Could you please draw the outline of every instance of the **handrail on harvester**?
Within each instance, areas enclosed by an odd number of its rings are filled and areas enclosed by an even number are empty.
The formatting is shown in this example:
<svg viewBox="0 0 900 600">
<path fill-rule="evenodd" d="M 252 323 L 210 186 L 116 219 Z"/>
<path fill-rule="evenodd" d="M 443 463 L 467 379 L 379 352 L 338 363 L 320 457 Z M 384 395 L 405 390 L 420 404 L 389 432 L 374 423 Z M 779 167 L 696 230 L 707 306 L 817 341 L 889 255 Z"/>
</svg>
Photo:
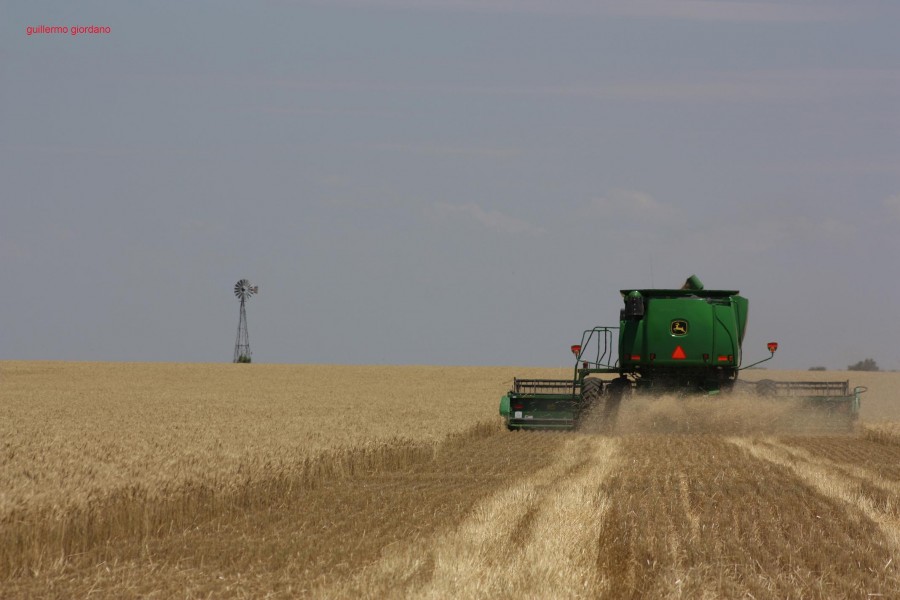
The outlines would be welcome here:
<svg viewBox="0 0 900 600">
<path fill-rule="evenodd" d="M 574 378 L 578 379 L 579 369 L 615 369 L 618 365 L 618 359 L 615 355 L 613 342 L 614 332 L 618 331 L 618 327 L 597 326 L 583 332 L 581 344 L 572 348 L 575 355 L 575 371 Z M 592 341 L 595 341 L 596 354 L 593 361 L 585 360 L 585 356 L 589 351 Z"/>
</svg>

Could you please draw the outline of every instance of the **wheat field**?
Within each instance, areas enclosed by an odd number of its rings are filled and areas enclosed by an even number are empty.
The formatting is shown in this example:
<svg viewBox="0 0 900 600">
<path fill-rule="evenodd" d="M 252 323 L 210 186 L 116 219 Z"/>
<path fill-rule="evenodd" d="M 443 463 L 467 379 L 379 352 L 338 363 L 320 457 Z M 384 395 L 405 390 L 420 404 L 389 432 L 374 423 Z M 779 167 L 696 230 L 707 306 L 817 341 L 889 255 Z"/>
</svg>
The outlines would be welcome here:
<svg viewBox="0 0 900 600">
<path fill-rule="evenodd" d="M 569 368 L 233 365 L 25 362 L 0 362 L 0 597 L 198 598 L 247 597 L 580 598 L 584 597 L 789 598 L 897 597 L 900 579 L 900 373 L 748 371 L 745 379 L 845 379 L 866 387 L 860 424 L 851 432 L 834 433 L 814 426 L 784 429 L 779 406 L 741 395 L 712 399 L 635 399 L 624 405 L 615 432 L 507 432 L 499 426 L 496 404 L 514 377 L 569 377 Z"/>
</svg>

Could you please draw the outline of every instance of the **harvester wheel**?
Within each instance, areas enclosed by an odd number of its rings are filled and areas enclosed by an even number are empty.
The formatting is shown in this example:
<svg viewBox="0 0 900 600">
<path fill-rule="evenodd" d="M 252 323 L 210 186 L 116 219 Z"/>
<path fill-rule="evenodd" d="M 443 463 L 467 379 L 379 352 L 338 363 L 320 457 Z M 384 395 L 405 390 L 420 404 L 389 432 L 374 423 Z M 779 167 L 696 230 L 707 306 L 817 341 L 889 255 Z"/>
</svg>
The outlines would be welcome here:
<svg viewBox="0 0 900 600">
<path fill-rule="evenodd" d="M 586 407 L 589 407 L 595 403 L 601 397 L 603 389 L 603 384 L 602 380 L 594 378 L 584 379 L 582 386 L 582 400 Z"/>
</svg>

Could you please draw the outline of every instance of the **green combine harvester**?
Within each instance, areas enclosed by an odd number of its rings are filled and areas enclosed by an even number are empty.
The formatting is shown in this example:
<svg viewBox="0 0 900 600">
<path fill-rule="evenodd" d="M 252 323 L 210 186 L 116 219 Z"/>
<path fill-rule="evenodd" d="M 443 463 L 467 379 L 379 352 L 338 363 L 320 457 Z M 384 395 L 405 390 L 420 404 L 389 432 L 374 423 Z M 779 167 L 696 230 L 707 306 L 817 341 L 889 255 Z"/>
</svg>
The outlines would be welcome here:
<svg viewBox="0 0 900 600">
<path fill-rule="evenodd" d="M 665 393 L 714 395 L 733 391 L 738 381 L 738 372 L 772 359 L 778 346 L 774 341 L 768 344 L 769 357 L 742 368 L 741 347 L 747 323 L 748 301 L 735 290 L 705 290 L 700 280 L 693 274 L 680 289 L 621 290 L 624 303 L 618 327 L 595 327 L 584 332 L 580 343 L 570 347 L 576 361 L 573 379 L 514 379 L 512 388 L 500 401 L 500 413 L 509 429 L 574 429 L 588 411 L 604 425 L 613 425 L 622 398 L 638 393 L 661 394 Z M 757 382 L 739 382 L 761 396 L 792 399 L 799 405 L 839 419 L 849 425 L 858 417 L 862 385 L 851 389 L 848 381 L 826 382 L 781 382 L 765 379 Z"/>
</svg>

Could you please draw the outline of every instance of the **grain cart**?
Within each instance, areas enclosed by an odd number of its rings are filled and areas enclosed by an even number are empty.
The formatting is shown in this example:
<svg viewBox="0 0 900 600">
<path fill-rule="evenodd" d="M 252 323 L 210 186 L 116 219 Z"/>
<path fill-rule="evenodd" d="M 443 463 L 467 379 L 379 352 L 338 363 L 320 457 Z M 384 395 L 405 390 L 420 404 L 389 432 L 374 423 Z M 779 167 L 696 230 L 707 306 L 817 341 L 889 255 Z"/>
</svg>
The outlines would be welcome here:
<svg viewBox="0 0 900 600">
<path fill-rule="evenodd" d="M 742 368 L 741 347 L 747 323 L 748 301 L 735 290 L 706 290 L 695 274 L 679 289 L 620 290 L 624 303 L 618 327 L 595 327 L 584 332 L 580 343 L 570 347 L 576 361 L 573 379 L 514 379 L 512 389 L 500 400 L 500 413 L 509 429 L 574 429 L 588 409 L 599 417 L 601 424 L 612 424 L 622 398 L 636 393 L 715 394 L 731 392 L 737 383 L 739 370 L 749 368 L 773 358 L 778 346 L 774 341 L 768 344 L 769 357 Z M 766 379 L 758 382 L 741 382 L 743 387 L 751 386 L 760 396 L 796 398 L 801 404 L 839 417 L 849 424 L 858 417 L 862 387 L 850 388 L 849 382 L 778 382 Z"/>
</svg>

